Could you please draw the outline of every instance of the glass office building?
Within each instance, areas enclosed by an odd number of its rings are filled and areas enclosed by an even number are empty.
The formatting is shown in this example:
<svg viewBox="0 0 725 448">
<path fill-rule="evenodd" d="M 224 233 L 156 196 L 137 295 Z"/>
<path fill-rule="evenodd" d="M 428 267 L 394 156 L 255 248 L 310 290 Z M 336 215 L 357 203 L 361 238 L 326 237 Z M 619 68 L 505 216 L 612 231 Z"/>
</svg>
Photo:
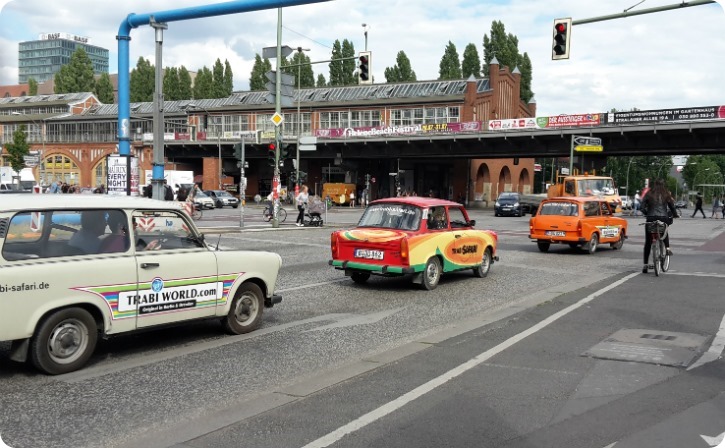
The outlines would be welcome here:
<svg viewBox="0 0 725 448">
<path fill-rule="evenodd" d="M 109 50 L 90 44 L 90 38 L 64 33 L 49 33 L 39 35 L 39 40 L 22 42 L 19 45 L 18 59 L 19 77 L 18 82 L 25 85 L 31 77 L 40 83 L 51 80 L 64 64 L 68 64 L 74 51 L 78 48 L 83 48 L 88 55 L 93 66 L 94 74 L 109 73 Z"/>
</svg>

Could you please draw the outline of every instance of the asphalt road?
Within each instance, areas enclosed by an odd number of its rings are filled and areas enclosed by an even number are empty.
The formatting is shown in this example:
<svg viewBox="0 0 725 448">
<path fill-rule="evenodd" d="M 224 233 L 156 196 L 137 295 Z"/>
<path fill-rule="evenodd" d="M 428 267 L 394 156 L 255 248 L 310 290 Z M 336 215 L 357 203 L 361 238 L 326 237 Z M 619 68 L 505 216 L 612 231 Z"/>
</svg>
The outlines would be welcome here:
<svg viewBox="0 0 725 448">
<path fill-rule="evenodd" d="M 307 446 L 368 447 L 471 447 L 706 447 L 725 431 L 723 363 L 718 357 L 723 342 L 715 336 L 724 324 L 725 221 L 682 218 L 671 229 L 674 258 L 670 272 L 659 278 L 640 274 L 643 237 L 634 232 L 620 252 L 604 248 L 594 255 L 556 246 L 544 255 L 528 239 L 528 218 L 493 218 L 491 210 L 471 212 L 480 227 L 498 231 L 500 259 L 487 278 L 478 279 L 466 272 L 446 276 L 434 292 L 415 289 L 407 279 L 372 278 L 366 285 L 357 285 L 328 266 L 330 227 L 356 223 L 360 210 L 331 211 L 324 229 L 300 229 L 283 222 L 279 230 L 251 217 L 255 207 L 246 207 L 245 231 L 238 230 L 239 210 L 210 211 L 197 223 L 208 232 L 207 241 L 223 248 L 239 247 L 280 252 L 284 265 L 277 286 L 285 301 L 266 312 L 262 329 L 246 336 L 223 336 L 217 323 L 206 322 L 103 341 L 86 370 L 51 378 L 7 360 L 7 347 L 0 345 L 0 436 L 10 447 L 303 447 Z M 641 220 L 630 219 L 633 230 Z"/>
</svg>

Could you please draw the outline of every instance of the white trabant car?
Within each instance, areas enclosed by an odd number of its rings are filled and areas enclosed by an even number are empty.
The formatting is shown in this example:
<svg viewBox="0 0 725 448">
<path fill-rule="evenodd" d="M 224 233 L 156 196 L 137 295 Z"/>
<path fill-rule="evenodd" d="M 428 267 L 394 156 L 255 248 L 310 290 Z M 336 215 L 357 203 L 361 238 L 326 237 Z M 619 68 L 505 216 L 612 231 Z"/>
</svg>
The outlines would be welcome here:
<svg viewBox="0 0 725 448">
<path fill-rule="evenodd" d="M 61 374 L 79 369 L 89 361 L 99 338 L 165 325 L 201 319 L 218 319 L 227 333 L 238 334 L 250 332 L 260 325 L 263 309 L 281 301 L 274 290 L 282 259 L 276 253 L 237 250 L 221 251 L 210 248 L 188 215 L 175 203 L 135 197 L 99 195 L 8 195 L 0 200 L 0 341 L 12 341 L 10 359 L 21 362 L 30 360 L 35 367 L 48 374 Z"/>
</svg>

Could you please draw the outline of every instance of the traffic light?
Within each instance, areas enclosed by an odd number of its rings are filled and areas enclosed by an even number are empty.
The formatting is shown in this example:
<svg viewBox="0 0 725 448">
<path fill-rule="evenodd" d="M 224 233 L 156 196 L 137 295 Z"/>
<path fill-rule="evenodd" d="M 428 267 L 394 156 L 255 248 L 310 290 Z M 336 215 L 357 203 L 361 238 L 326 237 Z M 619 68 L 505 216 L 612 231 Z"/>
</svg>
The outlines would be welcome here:
<svg viewBox="0 0 725 448">
<path fill-rule="evenodd" d="M 563 18 L 554 20 L 553 35 L 552 60 L 569 59 L 572 21 L 572 18 Z"/>
<path fill-rule="evenodd" d="M 299 171 L 299 183 L 305 183 L 307 180 L 307 173 L 303 171 Z"/>
<path fill-rule="evenodd" d="M 242 156 L 242 145 L 241 143 L 237 143 L 233 145 L 234 150 L 234 154 L 236 159 L 241 161 L 243 157 Z"/>
<path fill-rule="evenodd" d="M 268 163 L 271 167 L 275 167 L 276 163 L 276 146 L 273 142 L 268 145 Z"/>
<path fill-rule="evenodd" d="M 359 52 L 359 57 L 358 59 L 359 63 L 358 68 L 358 84 L 372 84 L 372 78 L 370 73 L 371 63 L 371 52 L 369 51 Z"/>
<path fill-rule="evenodd" d="M 285 158 L 291 157 L 290 145 L 289 144 L 285 144 L 280 147 L 280 160 L 287 159 Z"/>
</svg>

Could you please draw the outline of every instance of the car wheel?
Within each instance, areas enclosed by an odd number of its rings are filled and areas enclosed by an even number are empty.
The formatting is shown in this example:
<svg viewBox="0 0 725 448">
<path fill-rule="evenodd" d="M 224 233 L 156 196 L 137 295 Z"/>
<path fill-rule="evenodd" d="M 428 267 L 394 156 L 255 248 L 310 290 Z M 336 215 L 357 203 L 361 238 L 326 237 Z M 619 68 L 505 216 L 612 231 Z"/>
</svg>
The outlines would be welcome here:
<svg viewBox="0 0 725 448">
<path fill-rule="evenodd" d="M 232 207 L 235 209 L 239 208 L 238 207 L 238 205 L 233 205 Z"/>
<path fill-rule="evenodd" d="M 617 242 L 613 243 L 610 244 L 610 247 L 614 250 L 621 250 L 623 246 L 624 242 L 624 235 L 622 234 L 620 234 L 620 236 Z"/>
<path fill-rule="evenodd" d="M 487 248 L 484 252 L 481 265 L 473 269 L 474 276 L 479 277 L 477 278 L 482 278 L 486 277 L 491 268 L 492 260 L 491 249 Z"/>
<path fill-rule="evenodd" d="M 427 290 L 432 290 L 436 288 L 438 284 L 442 274 L 442 268 L 440 260 L 435 256 L 430 258 L 427 262 L 424 270 L 422 274 L 423 278 L 422 287 Z"/>
<path fill-rule="evenodd" d="M 351 275 L 351 279 L 356 283 L 361 284 L 365 283 L 370 278 L 370 274 L 369 273 L 357 272 L 353 272 Z"/>
<path fill-rule="evenodd" d="M 256 329 L 261 323 L 264 304 L 264 298 L 261 289 L 255 283 L 244 283 L 238 290 L 232 303 L 229 311 L 226 317 L 221 320 L 225 331 L 231 334 L 241 334 L 248 333 Z"/>
<path fill-rule="evenodd" d="M 31 360 L 34 366 L 47 374 L 56 375 L 74 371 L 85 365 L 91 356 L 97 343 L 98 333 L 96 322 L 89 312 L 81 308 L 67 308 L 51 314 L 43 320 L 33 336 L 31 343 Z"/>
<path fill-rule="evenodd" d="M 223 208 L 223 203 L 221 201 L 217 201 L 215 205 L 216 208 Z"/>
<path fill-rule="evenodd" d="M 537 242 L 538 249 L 542 252 L 547 253 L 550 247 L 550 243 L 548 242 Z"/>
<path fill-rule="evenodd" d="M 597 233 L 593 233 L 590 240 L 587 244 L 586 249 L 589 254 L 594 254 L 598 248 L 599 238 Z"/>
</svg>

